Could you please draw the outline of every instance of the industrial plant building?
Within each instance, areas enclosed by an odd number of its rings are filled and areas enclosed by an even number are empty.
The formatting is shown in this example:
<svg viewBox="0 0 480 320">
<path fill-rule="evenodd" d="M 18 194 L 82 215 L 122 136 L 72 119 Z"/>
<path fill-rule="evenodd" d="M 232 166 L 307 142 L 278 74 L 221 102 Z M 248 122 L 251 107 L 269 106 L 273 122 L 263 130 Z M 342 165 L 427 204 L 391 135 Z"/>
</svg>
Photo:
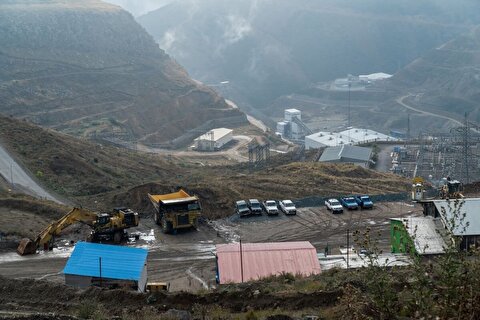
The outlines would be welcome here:
<svg viewBox="0 0 480 320">
<path fill-rule="evenodd" d="M 139 248 L 134 248 L 122 246 L 108 245 L 84 242 L 79 242 L 76 245 L 63 271 L 65 278 L 65 283 L 70 286 L 82 288 L 94 286 L 126 288 L 143 292 L 145 291 L 147 279 L 147 260 L 148 250 Z"/>
<path fill-rule="evenodd" d="M 320 266 L 315 247 L 309 241 L 302 241 L 300 242 L 262 243 L 242 243 L 220 244 L 216 245 L 217 259 L 217 282 L 221 284 L 232 283 L 238 283 L 255 280 L 274 275 L 279 275 L 285 273 L 307 276 L 321 273 Z"/>
<path fill-rule="evenodd" d="M 216 128 L 218 129 L 213 129 L 195 139 L 194 144 L 195 150 L 202 151 L 215 151 L 220 149 L 227 144 L 233 140 L 233 133 L 232 135 L 233 130 L 225 128 Z"/>
<path fill-rule="evenodd" d="M 381 141 L 398 141 L 398 139 L 369 129 L 350 128 L 341 132 L 320 132 L 309 135 L 305 137 L 305 150 L 325 147 L 332 147 L 342 145 L 355 145 Z"/>
<path fill-rule="evenodd" d="M 301 111 L 297 109 L 286 109 L 284 112 L 284 120 L 277 123 L 277 128 L 276 133 L 284 138 L 289 139 L 293 141 L 298 141 L 303 140 L 306 135 L 311 133 L 310 129 L 302 122 L 301 117 Z"/>
</svg>

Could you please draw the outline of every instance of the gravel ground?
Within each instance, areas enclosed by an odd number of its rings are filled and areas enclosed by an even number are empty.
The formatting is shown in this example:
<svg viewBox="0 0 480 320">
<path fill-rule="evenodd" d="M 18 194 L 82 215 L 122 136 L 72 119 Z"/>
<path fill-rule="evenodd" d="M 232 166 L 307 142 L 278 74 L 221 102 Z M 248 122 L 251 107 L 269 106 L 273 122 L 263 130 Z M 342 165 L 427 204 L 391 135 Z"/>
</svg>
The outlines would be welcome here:
<svg viewBox="0 0 480 320">
<path fill-rule="evenodd" d="M 180 232 L 176 235 L 164 235 L 149 216 L 141 219 L 139 228 L 128 231 L 141 233 L 140 240 L 126 245 L 149 248 L 148 263 L 148 271 L 149 281 L 163 281 L 170 282 L 172 291 L 187 291 L 194 292 L 200 289 L 215 286 L 215 259 L 214 252 L 216 244 L 241 240 L 245 242 L 310 241 L 322 253 L 328 244 L 331 254 L 339 253 L 339 248 L 346 245 L 346 232 L 363 231 L 369 226 L 375 235 L 379 234 L 378 245 L 380 250 L 390 251 L 390 230 L 389 219 L 414 214 L 421 214 L 421 208 L 408 203 L 394 202 L 390 203 L 376 203 L 374 209 L 349 211 L 334 215 L 323 207 L 300 208 L 296 216 L 281 215 L 270 217 L 265 216 L 244 218 L 232 217 L 201 224 L 198 229 Z M 45 279 L 60 283 L 64 281 L 62 270 L 73 248 L 69 243 L 69 233 L 57 242 L 59 247 L 53 251 L 37 254 L 33 256 L 20 257 L 13 251 L 3 251 L 0 255 L 0 275 L 11 278 L 28 278 Z M 70 235 L 78 240 L 78 235 Z"/>
</svg>

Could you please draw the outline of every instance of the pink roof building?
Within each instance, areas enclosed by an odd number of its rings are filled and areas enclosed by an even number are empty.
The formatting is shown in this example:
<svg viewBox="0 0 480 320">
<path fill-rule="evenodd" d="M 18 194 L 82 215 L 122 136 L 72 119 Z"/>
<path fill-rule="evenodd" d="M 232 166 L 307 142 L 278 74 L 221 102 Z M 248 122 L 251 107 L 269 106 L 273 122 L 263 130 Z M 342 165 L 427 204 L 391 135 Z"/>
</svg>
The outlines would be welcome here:
<svg viewBox="0 0 480 320">
<path fill-rule="evenodd" d="M 240 243 L 224 244 L 219 244 L 216 246 L 217 256 L 217 279 L 220 284 L 231 283 L 239 283 L 254 280 L 273 275 L 278 275 L 282 273 L 290 273 L 294 275 L 300 275 L 307 276 L 320 273 L 321 272 L 316 250 L 310 242 L 306 241 L 300 242 L 257 243 L 242 243 L 240 248 Z"/>
</svg>

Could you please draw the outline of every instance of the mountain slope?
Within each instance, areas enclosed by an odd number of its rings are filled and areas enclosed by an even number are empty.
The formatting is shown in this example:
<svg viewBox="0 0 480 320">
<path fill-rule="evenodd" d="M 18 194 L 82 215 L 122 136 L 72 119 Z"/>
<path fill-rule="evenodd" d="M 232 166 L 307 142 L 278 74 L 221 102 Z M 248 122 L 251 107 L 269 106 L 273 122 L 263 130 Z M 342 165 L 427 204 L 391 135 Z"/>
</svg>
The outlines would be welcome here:
<svg viewBox="0 0 480 320">
<path fill-rule="evenodd" d="M 460 36 L 432 50 L 407 66 L 399 72 L 391 79 L 392 85 L 417 94 L 416 99 L 410 102 L 421 108 L 443 113 L 448 113 L 460 120 L 466 112 L 471 120 L 480 121 L 480 106 L 479 102 L 480 94 L 480 26 L 470 32 Z"/>
<path fill-rule="evenodd" d="M 349 74 L 362 74 L 382 71 L 393 73 L 423 53 L 463 32 L 476 21 L 480 21 L 479 4 L 469 0 L 463 0 L 454 4 L 444 1 L 422 1 L 406 0 L 393 3 L 379 0 L 357 1 L 344 0 L 310 1 L 267 0 L 263 1 L 247 0 L 224 1 L 220 0 L 180 0 L 140 17 L 138 21 L 153 35 L 160 45 L 164 49 L 182 64 L 196 78 L 207 83 L 218 83 L 225 80 L 230 82 L 223 92 L 236 98 L 245 98 L 256 106 L 261 106 L 282 94 L 289 94 L 313 82 L 326 81 Z"/>
<path fill-rule="evenodd" d="M 143 28 L 136 23 L 131 15 L 118 7 L 94 0 L 82 1 L 78 0 L 66 1 L 8 0 L 0 3 L 0 96 L 2 113 L 30 119 L 36 123 L 66 132 L 84 136 L 108 134 L 156 143 L 168 141 L 201 124 L 210 119 L 219 119 L 242 115 L 239 111 L 230 109 L 223 99 L 208 88 L 200 86 L 189 78 L 186 72 L 163 52 Z"/>
<path fill-rule="evenodd" d="M 380 194 L 402 192 L 408 184 L 403 178 L 392 174 L 380 173 L 350 165 L 340 165 L 305 162 L 277 164 L 259 171 L 251 172 L 247 166 L 200 166 L 197 160 L 190 162 L 179 157 L 152 155 L 99 145 L 11 118 L 0 116 L 0 134 L 2 144 L 48 187 L 76 203 L 92 209 L 105 210 L 113 206 L 129 206 L 143 212 L 151 212 L 146 194 L 172 192 L 181 187 L 200 196 L 206 216 L 211 218 L 231 215 L 234 201 L 254 197 L 262 199 L 271 198 L 302 198 L 310 196 L 327 196 L 337 194 L 368 191 L 373 194 Z"/>
</svg>

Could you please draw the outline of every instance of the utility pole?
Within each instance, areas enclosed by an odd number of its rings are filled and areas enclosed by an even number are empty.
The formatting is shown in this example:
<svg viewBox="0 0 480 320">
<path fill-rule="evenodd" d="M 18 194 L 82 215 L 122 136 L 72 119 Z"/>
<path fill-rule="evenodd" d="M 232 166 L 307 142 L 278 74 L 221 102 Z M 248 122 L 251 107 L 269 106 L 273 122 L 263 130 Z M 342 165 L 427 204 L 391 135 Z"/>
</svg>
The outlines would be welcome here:
<svg viewBox="0 0 480 320">
<path fill-rule="evenodd" d="M 410 139 L 411 132 L 409 131 L 411 130 L 410 119 L 411 114 L 409 113 L 408 112 L 407 125 L 407 137 L 405 138 Z"/>
<path fill-rule="evenodd" d="M 347 271 L 349 268 L 349 254 L 350 244 L 349 233 L 349 229 L 347 229 Z"/>
<path fill-rule="evenodd" d="M 470 131 L 469 124 L 467 117 L 467 113 L 465 111 L 465 116 L 464 147 L 463 155 L 464 157 L 464 183 L 468 184 L 470 179 L 469 174 L 469 164 L 470 142 L 469 135 Z"/>
<path fill-rule="evenodd" d="M 351 82 L 350 77 L 349 75 L 348 82 L 348 128 L 347 126 L 348 133 L 348 144 L 350 144 L 350 137 L 351 119 Z"/>
<path fill-rule="evenodd" d="M 351 125 L 351 82 L 349 77 L 348 82 L 348 127 L 352 126 Z"/>
<path fill-rule="evenodd" d="M 15 187 L 13 179 L 13 163 L 10 163 L 10 171 L 11 181 L 12 189 L 16 188 Z"/>
</svg>

